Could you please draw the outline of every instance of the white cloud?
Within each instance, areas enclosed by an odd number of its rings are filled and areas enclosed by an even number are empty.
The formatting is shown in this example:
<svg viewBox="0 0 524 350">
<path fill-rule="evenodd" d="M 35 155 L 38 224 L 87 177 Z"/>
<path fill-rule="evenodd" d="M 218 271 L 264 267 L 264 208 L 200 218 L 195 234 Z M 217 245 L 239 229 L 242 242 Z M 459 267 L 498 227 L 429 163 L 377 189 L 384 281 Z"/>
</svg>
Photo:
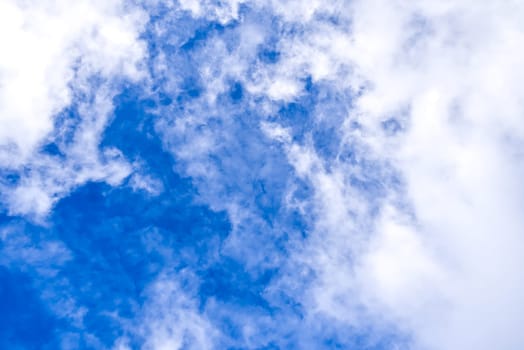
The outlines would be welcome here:
<svg viewBox="0 0 524 350">
<path fill-rule="evenodd" d="M 121 159 L 115 161 L 115 155 L 100 154 L 98 148 L 100 136 L 112 111 L 112 99 L 116 92 L 110 87 L 115 77 L 136 81 L 145 77 L 140 64 L 145 55 L 145 46 L 138 38 L 147 18 L 144 12 L 123 1 L 67 1 L 57 0 L 35 1 L 7 1 L 0 3 L 0 44 L 2 51 L 0 62 L 0 166 L 20 173 L 24 167 L 31 169 L 31 174 L 23 174 L 18 187 L 2 186 L 7 206 L 13 214 L 45 215 L 58 198 L 64 195 L 74 186 L 89 180 L 101 180 L 116 184 L 130 171 Z M 66 160 L 41 154 L 37 151 L 45 143 L 58 140 L 61 134 L 74 132 L 73 141 L 61 145 Z M 70 106 L 78 109 L 80 120 L 76 128 L 67 122 L 61 127 L 56 126 L 56 117 Z"/>
<path fill-rule="evenodd" d="M 178 274 L 162 274 L 153 282 L 149 285 L 146 291 L 147 301 L 143 306 L 141 315 L 135 320 L 136 324 L 132 325 L 129 330 L 132 337 L 140 339 L 141 349 L 167 350 L 188 349 L 215 349 L 216 342 L 220 334 L 203 314 L 199 312 L 197 300 L 193 298 L 188 290 L 187 284 L 194 283 L 193 278 L 188 271 L 183 271 Z M 116 341 L 114 349 L 131 349 L 129 337 L 123 337 Z M 186 283 L 186 288 L 182 287 L 181 283 Z"/>
<path fill-rule="evenodd" d="M 189 11 L 194 18 L 205 18 L 209 20 L 216 20 L 222 24 L 226 24 L 231 21 L 238 19 L 240 5 L 246 2 L 245 0 L 228 0 L 224 1 L 202 0 L 179 0 L 176 8 L 182 10 Z M 168 6 L 175 7 L 171 2 L 167 2 Z"/>
<path fill-rule="evenodd" d="M 317 229 L 310 241 L 314 251 L 309 263 L 320 275 L 313 289 L 316 306 L 337 318 L 359 323 L 381 323 L 383 319 L 412 334 L 414 349 L 520 349 L 524 343 L 520 327 L 524 305 L 520 296 L 524 288 L 522 271 L 522 190 L 523 161 L 519 149 L 524 136 L 520 119 L 524 112 L 521 84 L 523 72 L 519 67 L 524 55 L 524 27 L 520 21 L 524 8 L 519 2 L 428 1 L 411 3 L 378 1 L 354 1 L 351 6 L 351 29 L 345 38 L 344 55 L 352 65 L 347 76 L 333 88 L 364 87 L 347 121 L 358 121 L 364 127 L 358 137 L 348 129 L 348 138 L 370 148 L 365 156 L 395 167 L 405 185 L 405 197 L 399 202 L 398 192 L 391 187 L 378 217 L 370 216 L 370 209 L 354 204 L 366 202 L 348 180 L 350 175 L 359 172 L 366 178 L 366 169 L 352 169 L 349 164 L 319 159 L 313 149 L 295 145 L 289 146 L 289 156 L 298 173 L 314 184 Z M 312 74 L 330 78 L 312 63 L 325 61 L 325 51 L 315 51 L 322 41 L 310 38 L 301 57 Z M 380 123 L 392 117 L 398 118 L 405 129 L 395 136 L 386 136 Z M 372 318 L 363 321 L 347 315 L 358 314 L 360 302 L 364 304 Z M 329 38 L 334 29 L 316 26 L 318 38 Z M 329 47 L 338 47 L 337 41 L 326 39 L 323 45 Z M 362 230 L 371 238 L 362 245 Z M 339 62 L 343 57 L 330 54 L 329 58 Z"/>
<path fill-rule="evenodd" d="M 129 184 L 134 191 L 142 190 L 152 195 L 157 195 L 161 193 L 163 189 L 163 185 L 162 185 L 161 181 L 146 174 L 135 173 L 130 177 Z"/>
</svg>

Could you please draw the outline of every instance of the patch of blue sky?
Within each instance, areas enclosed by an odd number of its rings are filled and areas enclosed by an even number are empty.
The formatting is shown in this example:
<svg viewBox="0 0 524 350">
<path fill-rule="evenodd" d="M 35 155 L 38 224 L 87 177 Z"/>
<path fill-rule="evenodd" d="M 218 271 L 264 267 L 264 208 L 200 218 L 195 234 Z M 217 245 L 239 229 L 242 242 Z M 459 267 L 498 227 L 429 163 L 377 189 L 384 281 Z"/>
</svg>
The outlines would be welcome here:
<svg viewBox="0 0 524 350">
<path fill-rule="evenodd" d="M 26 273 L 2 266 L 0 266 L 0 297 L 2 301 L 0 308 L 2 315 L 0 319 L 0 347 L 3 349 L 31 349 L 42 348 L 55 346 L 59 345 L 55 337 L 55 331 L 60 325 L 60 321 L 51 315 L 44 302 L 43 303 L 38 292 L 34 287 L 34 282 L 31 276 Z"/>
<path fill-rule="evenodd" d="M 157 234 L 161 246 L 172 247 L 174 251 L 190 251 L 177 263 L 181 267 L 191 267 L 203 280 L 199 296 L 204 304 L 209 297 L 225 303 L 231 303 L 237 308 L 248 306 L 263 309 L 269 307 L 261 295 L 275 271 L 275 267 L 248 274 L 241 262 L 225 255 L 212 263 L 206 261 L 206 256 L 213 256 L 217 247 L 206 248 L 206 244 L 214 243 L 219 244 L 225 238 L 230 228 L 223 214 L 206 211 L 205 207 L 193 204 L 193 197 L 196 193 L 189 178 L 181 178 L 172 170 L 177 168 L 177 159 L 172 157 L 163 150 L 159 139 L 154 135 L 153 124 L 156 116 L 146 113 L 151 104 L 138 102 L 136 96 L 131 91 L 129 96 L 119 96 L 119 104 L 113 121 L 106 131 L 102 146 L 116 146 L 131 160 L 139 160 L 149 175 L 161 180 L 164 190 L 160 195 L 152 197 L 125 189 L 113 190 L 103 184 L 87 185 L 62 201 L 56 208 L 54 222 L 67 229 L 62 234 L 62 238 L 77 256 L 83 256 L 83 264 L 97 264 L 96 268 L 110 275 L 113 282 L 125 289 L 120 291 L 109 283 L 105 283 L 107 290 L 97 293 L 90 289 L 87 295 L 119 295 L 130 298 L 118 304 L 107 305 L 107 310 L 120 310 L 124 315 L 131 306 L 125 304 L 131 302 L 152 279 L 162 265 L 162 261 L 155 262 L 155 255 L 146 253 L 140 250 L 144 235 L 150 229 Z M 244 202 L 271 223 L 280 210 L 279 197 L 283 193 L 282 182 L 285 177 L 270 173 L 266 178 L 260 178 L 260 168 L 264 163 L 284 165 L 279 158 L 271 159 L 264 150 L 273 148 L 268 144 L 257 145 L 253 140 L 264 140 L 252 118 L 240 115 L 235 118 L 236 125 L 225 125 L 232 137 L 220 152 L 210 156 L 218 171 L 227 182 L 217 196 L 225 199 L 241 192 L 248 202 Z M 285 245 L 278 248 L 278 240 L 264 236 L 265 223 L 255 237 L 250 235 L 254 250 L 264 247 L 266 256 L 276 249 L 284 252 Z M 216 133 L 224 126 L 218 118 L 212 126 Z M 81 239 L 76 236 L 83 228 L 82 222 L 89 222 L 91 228 L 84 229 Z M 210 226 L 201 233 L 198 227 L 208 221 Z M 96 266 L 82 266 L 81 270 L 88 271 Z M 97 300 L 89 303 L 91 308 L 101 302 Z M 140 255 L 139 266 L 132 261 Z M 123 271 L 115 271 L 116 266 L 122 266 Z M 81 285 L 81 281 L 74 281 L 74 285 Z M 91 255 L 93 251 L 99 252 L 96 256 Z M 115 279 L 115 273 L 121 277 Z"/>
<path fill-rule="evenodd" d="M 0 346 L 7 349 L 48 348 L 59 347 L 59 330 L 67 328 L 67 322 L 58 318 L 50 309 L 48 301 L 43 296 L 46 284 L 54 284 L 57 271 L 61 269 L 62 263 L 68 259 L 68 251 L 56 239 L 52 233 L 42 227 L 3 214 L 0 219 L 2 224 L 0 229 L 3 239 L 0 245 L 1 256 L 0 261 L 0 295 L 1 299 L 0 310 L 3 316 L 0 322 Z"/>
</svg>

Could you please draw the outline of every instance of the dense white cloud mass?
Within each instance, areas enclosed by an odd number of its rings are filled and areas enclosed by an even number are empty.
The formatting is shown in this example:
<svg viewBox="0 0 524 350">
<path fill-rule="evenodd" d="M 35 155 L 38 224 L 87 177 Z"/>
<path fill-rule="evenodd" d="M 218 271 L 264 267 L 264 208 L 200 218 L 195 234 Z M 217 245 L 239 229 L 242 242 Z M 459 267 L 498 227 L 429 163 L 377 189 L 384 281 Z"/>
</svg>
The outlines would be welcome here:
<svg viewBox="0 0 524 350">
<path fill-rule="evenodd" d="M 144 44 L 138 38 L 146 20 L 146 14 L 122 1 L 24 1 L 8 0 L 0 3 L 0 43 L 2 50 L 0 61 L 0 166 L 21 175 L 17 185 L 2 184 L 2 191 L 6 202 L 12 213 L 43 215 L 50 209 L 54 202 L 71 188 L 88 180 L 105 180 L 111 183 L 117 183 L 129 173 L 129 166 L 122 161 L 115 150 L 98 151 L 99 135 L 103 130 L 112 110 L 112 99 L 116 91 L 110 86 L 115 84 L 115 76 L 135 81 L 145 76 L 139 65 L 145 54 Z M 40 153 L 39 148 L 54 142 L 64 157 Z M 30 173 L 24 173 L 23 167 L 30 169 Z M 76 112 L 77 120 L 71 116 Z"/>
<path fill-rule="evenodd" d="M 357 104 L 358 117 L 372 129 L 375 122 L 404 110 L 405 131 L 398 136 L 398 146 L 393 148 L 379 141 L 377 151 L 386 155 L 401 171 L 406 183 L 406 194 L 412 205 L 414 218 L 410 220 L 402 219 L 402 214 L 391 214 L 386 211 L 377 227 L 376 242 L 365 256 L 362 271 L 366 296 L 373 295 L 392 315 L 414 331 L 420 347 L 434 349 L 478 348 L 483 349 L 500 348 L 519 349 L 524 343 L 524 339 L 518 330 L 524 305 L 519 295 L 523 289 L 523 275 L 519 268 L 522 263 L 523 221 L 518 213 L 522 210 L 522 159 L 519 149 L 523 139 L 522 126 L 522 95 L 518 86 L 524 72 L 517 66 L 524 53 L 523 28 L 519 20 L 524 10 L 521 4 L 486 1 L 481 4 L 425 2 L 412 9 L 383 4 L 390 18 L 384 18 L 366 3 L 356 7 L 361 16 L 355 18 L 355 51 L 372 53 L 356 59 L 363 74 L 372 84 Z M 388 24 L 387 30 L 377 30 L 379 21 Z"/>
</svg>

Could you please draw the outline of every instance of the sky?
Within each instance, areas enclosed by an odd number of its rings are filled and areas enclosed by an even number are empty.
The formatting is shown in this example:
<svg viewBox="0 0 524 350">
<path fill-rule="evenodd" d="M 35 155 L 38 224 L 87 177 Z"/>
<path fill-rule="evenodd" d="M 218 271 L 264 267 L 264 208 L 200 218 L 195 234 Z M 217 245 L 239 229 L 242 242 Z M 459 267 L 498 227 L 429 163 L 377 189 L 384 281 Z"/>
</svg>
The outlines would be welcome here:
<svg viewBox="0 0 524 350">
<path fill-rule="evenodd" d="M 1 0 L 0 5 L 0 316 L 0 349 L 211 350 L 215 349 L 488 350 L 520 350 L 524 348 L 524 253 L 524 88 L 524 2 L 514 0 L 75 0 Z"/>
</svg>

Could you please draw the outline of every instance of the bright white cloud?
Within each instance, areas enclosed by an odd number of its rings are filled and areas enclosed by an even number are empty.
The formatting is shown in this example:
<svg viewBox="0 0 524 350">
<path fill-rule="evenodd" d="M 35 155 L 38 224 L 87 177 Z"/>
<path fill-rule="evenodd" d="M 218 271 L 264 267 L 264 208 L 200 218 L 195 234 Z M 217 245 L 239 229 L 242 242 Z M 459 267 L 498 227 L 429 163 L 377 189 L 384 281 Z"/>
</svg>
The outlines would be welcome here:
<svg viewBox="0 0 524 350">
<path fill-rule="evenodd" d="M 148 17 L 142 11 L 121 0 L 107 1 L 24 1 L 8 0 L 0 3 L 0 44 L 2 51 L 0 62 L 0 166 L 19 173 L 24 167 L 32 169 L 30 174 L 23 174 L 19 184 L 13 188 L 9 185 L 2 186 L 6 204 L 13 214 L 45 214 L 55 201 L 74 186 L 89 180 L 103 180 L 117 184 L 129 171 L 129 167 L 110 149 L 107 154 L 100 154 L 98 148 L 99 138 L 112 111 L 112 99 L 116 92 L 110 87 L 115 77 L 136 81 L 144 77 L 140 64 L 145 55 L 145 46 L 138 38 Z M 38 149 L 45 143 L 55 141 L 67 132 L 75 134 L 69 143 L 62 145 L 65 159 L 39 154 Z M 57 128 L 55 122 L 58 115 L 70 106 L 78 109 L 79 121 L 67 122 Z"/>
</svg>

